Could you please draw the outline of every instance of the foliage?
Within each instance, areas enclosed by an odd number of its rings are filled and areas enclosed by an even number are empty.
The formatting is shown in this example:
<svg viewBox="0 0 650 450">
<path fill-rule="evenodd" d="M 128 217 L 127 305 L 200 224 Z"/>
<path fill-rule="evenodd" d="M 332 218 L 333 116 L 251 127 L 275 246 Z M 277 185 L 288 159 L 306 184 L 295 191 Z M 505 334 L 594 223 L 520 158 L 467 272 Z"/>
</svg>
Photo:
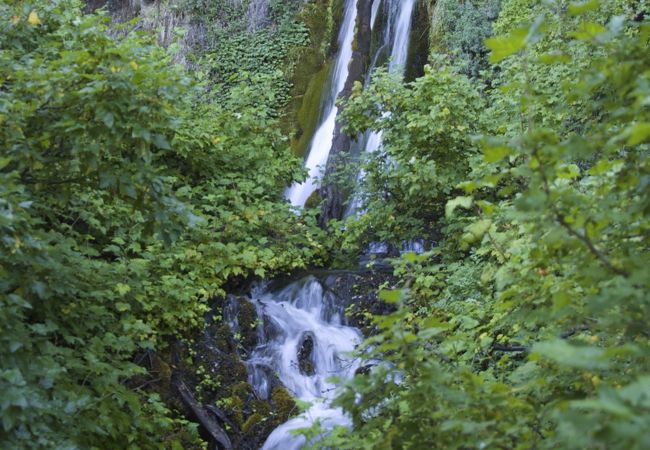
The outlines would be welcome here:
<svg viewBox="0 0 650 450">
<path fill-rule="evenodd" d="M 419 93 L 420 104 L 410 98 L 431 73 L 404 89 L 380 79 L 374 89 L 351 101 L 346 117 L 353 126 L 377 128 L 386 132 L 385 151 L 376 158 L 380 161 L 391 154 L 387 173 L 401 173 L 394 185 L 404 187 L 423 179 L 423 187 L 413 196 L 384 196 L 384 211 L 397 207 L 414 217 L 437 209 L 443 234 L 438 246 L 423 255 L 406 254 L 397 264 L 396 273 L 403 280 L 400 290 L 382 292 L 382 299 L 397 306 L 396 313 L 374 318 L 381 331 L 367 340 L 360 355 L 371 361 L 382 360 L 369 375 L 356 375 L 336 401 L 352 415 L 353 433 L 335 432 L 316 446 L 330 448 L 589 448 L 640 449 L 649 447 L 650 350 L 646 320 L 649 313 L 650 175 L 649 44 L 650 26 L 642 13 L 646 2 L 533 2 L 506 0 L 496 26 L 500 34 L 486 41 L 502 74 L 486 99 L 489 107 L 464 116 L 460 110 L 458 126 L 475 126 L 483 154 L 473 159 L 473 140 L 454 140 L 442 147 L 418 144 L 422 130 L 437 130 L 441 114 L 422 114 L 442 100 L 458 80 L 441 72 L 442 87 Z M 445 184 L 465 191 L 442 190 L 407 164 L 413 154 L 441 166 L 451 161 L 471 164 L 471 171 L 446 172 Z M 373 219 L 360 218 L 361 233 L 397 241 L 403 237 L 394 229 L 387 236 L 376 232 Z M 364 182 L 371 218 L 374 196 L 383 194 L 390 182 L 372 184 L 372 177 Z M 415 113 L 423 123 L 414 127 L 408 121 L 395 128 L 392 123 Z M 453 128 L 446 124 L 445 131 L 454 137 Z M 378 111 L 392 112 L 378 120 Z M 440 142 L 425 134 L 427 143 Z"/>
<path fill-rule="evenodd" d="M 191 446 L 198 439 L 185 422 L 173 418 L 157 394 L 134 382 L 144 370 L 133 361 L 137 353 L 162 349 L 174 335 L 186 335 L 202 324 L 208 298 L 223 294 L 225 284 L 234 279 L 289 271 L 317 260 L 322 254 L 313 218 L 295 216 L 280 196 L 284 186 L 305 176 L 290 153 L 268 108 L 257 108 L 260 92 L 249 86 L 234 86 L 218 105 L 180 68 L 171 66 L 169 55 L 136 32 L 118 41 L 108 37 L 106 16 L 83 15 L 79 1 L 59 0 L 47 2 L 0 3 L 0 179 L 0 280 L 0 421 L 0 440 L 2 448 L 150 448 Z"/>
<path fill-rule="evenodd" d="M 481 72 L 488 69 L 488 58 L 489 51 L 483 41 L 492 34 L 492 24 L 498 16 L 501 0 L 479 0 L 459 2 L 452 0 L 442 0 L 436 2 L 435 25 L 434 39 L 440 40 L 434 44 L 452 56 L 455 63 L 459 68 L 461 72 L 472 78 L 478 78 Z"/>
<path fill-rule="evenodd" d="M 215 1 L 195 0 L 186 0 L 181 6 L 183 10 L 188 12 L 194 20 L 204 24 L 206 30 L 206 42 L 197 51 L 198 66 L 207 73 L 211 82 L 219 87 L 223 95 L 227 95 L 229 89 L 242 83 L 259 86 L 260 92 L 267 91 L 266 104 L 259 102 L 260 106 L 269 106 L 278 116 L 290 100 L 291 78 L 297 58 L 302 50 L 310 43 L 308 27 L 296 17 L 299 10 L 300 2 L 293 0 L 278 0 L 270 3 L 259 11 L 254 6 L 260 8 L 266 3 L 257 1 L 235 2 L 224 0 Z"/>
<path fill-rule="evenodd" d="M 477 120 L 483 101 L 468 79 L 445 65 L 443 57 L 436 58 L 438 67 L 425 66 L 425 76 L 403 86 L 398 75 L 389 74 L 384 70 L 377 70 L 373 84 L 362 93 L 359 85 L 348 102 L 343 115 L 352 136 L 366 129 L 381 131 L 383 144 L 381 149 L 370 157 L 364 167 L 364 180 L 360 197 L 365 207 L 366 214 L 360 218 L 365 240 L 396 241 L 432 233 L 432 226 L 444 210 L 444 201 L 454 190 L 455 180 L 461 179 L 469 170 L 469 161 L 478 151 L 471 138 L 480 129 L 481 119 Z M 350 236 L 354 236 L 358 227 L 356 219 L 347 224 Z"/>
</svg>

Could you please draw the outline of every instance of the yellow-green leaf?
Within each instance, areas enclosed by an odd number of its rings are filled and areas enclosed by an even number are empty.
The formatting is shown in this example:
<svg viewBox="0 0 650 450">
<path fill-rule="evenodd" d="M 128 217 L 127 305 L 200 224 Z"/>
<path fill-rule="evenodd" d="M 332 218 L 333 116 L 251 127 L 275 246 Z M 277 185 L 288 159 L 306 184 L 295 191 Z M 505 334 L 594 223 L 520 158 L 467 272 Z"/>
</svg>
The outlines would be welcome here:
<svg viewBox="0 0 650 450">
<path fill-rule="evenodd" d="M 647 140 L 650 136 L 650 123 L 644 122 L 634 125 L 629 131 L 629 137 L 627 143 L 629 145 L 637 145 Z"/>
<path fill-rule="evenodd" d="M 484 160 L 488 163 L 492 163 L 500 161 L 511 153 L 511 149 L 505 146 L 500 146 L 496 147 L 491 147 L 485 148 L 483 152 L 484 154 Z"/>
<path fill-rule="evenodd" d="M 576 3 L 569 4 L 568 9 L 568 14 L 572 16 L 576 16 L 596 9 L 600 6 L 600 0 L 592 0 L 588 1 Z"/>
<path fill-rule="evenodd" d="M 127 285 L 122 283 L 117 283 L 115 287 L 116 292 L 122 296 L 126 295 L 131 290 L 130 286 Z"/>
<path fill-rule="evenodd" d="M 589 40 L 593 38 L 597 35 L 606 31 L 606 28 L 602 25 L 597 23 L 591 22 L 582 22 L 578 28 L 578 30 L 569 34 L 579 40 Z"/>
<path fill-rule="evenodd" d="M 38 15 L 35 11 L 31 11 L 29 15 L 27 20 L 29 24 L 35 26 L 41 24 L 41 21 Z"/>
<path fill-rule="evenodd" d="M 490 62 L 499 62 L 511 55 L 516 53 L 526 46 L 526 39 L 528 35 L 528 30 L 524 28 L 513 31 L 510 35 L 503 35 L 497 36 L 485 40 L 486 46 L 492 50 L 490 58 Z"/>
</svg>

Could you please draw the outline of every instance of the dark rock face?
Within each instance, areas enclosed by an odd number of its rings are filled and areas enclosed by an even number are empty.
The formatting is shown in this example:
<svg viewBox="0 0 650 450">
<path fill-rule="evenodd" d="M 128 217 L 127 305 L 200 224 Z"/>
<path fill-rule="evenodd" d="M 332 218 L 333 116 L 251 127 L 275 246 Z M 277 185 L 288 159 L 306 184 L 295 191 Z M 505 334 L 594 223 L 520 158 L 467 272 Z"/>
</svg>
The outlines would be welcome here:
<svg viewBox="0 0 650 450">
<path fill-rule="evenodd" d="M 135 386 L 144 385 L 157 391 L 166 403 L 189 418 L 200 423 L 201 435 L 212 445 L 227 449 L 223 442 L 229 441 L 235 449 L 249 450 L 259 449 L 272 431 L 298 412 L 294 400 L 269 366 L 266 376 L 269 381 L 269 398 L 259 398 L 248 379 L 249 375 L 245 361 L 249 352 L 258 344 L 257 333 L 258 324 L 256 307 L 246 296 L 232 295 L 227 298 L 213 300 L 212 310 L 206 315 L 204 330 L 196 335 L 188 337 L 188 341 L 179 340 L 171 345 L 167 352 L 158 354 L 147 353 L 138 357 L 138 362 L 147 368 L 152 379 L 136 379 L 131 381 Z M 306 338 L 304 348 L 307 356 L 309 345 Z M 224 431 L 224 435 L 218 436 L 219 429 Z"/>
<path fill-rule="evenodd" d="M 300 371 L 303 375 L 310 376 L 314 375 L 315 371 L 315 364 L 313 354 L 315 342 L 313 333 L 307 332 L 303 334 L 298 350 L 297 358 Z"/>
<path fill-rule="evenodd" d="M 341 183 L 328 182 L 341 164 L 345 164 L 345 160 L 350 151 L 351 137 L 342 132 L 342 124 L 338 120 L 335 129 L 332 147 L 325 172 L 325 182 L 319 191 L 321 197 L 323 201 L 319 218 L 319 224 L 324 227 L 331 219 L 342 219 L 344 212 L 344 202 L 347 195 Z M 343 90 L 338 99 L 346 99 L 350 97 L 355 81 L 363 82 L 369 66 L 370 60 L 371 36 L 371 22 L 370 24 L 372 0 L 359 0 L 357 4 L 357 19 L 355 37 L 353 44 L 353 53 L 349 68 L 349 74 Z"/>
<path fill-rule="evenodd" d="M 376 330 L 369 315 L 383 315 L 394 311 L 394 307 L 384 302 L 378 298 L 378 289 L 380 285 L 385 284 L 390 288 L 398 280 L 392 274 L 392 270 L 358 270 L 356 271 L 333 271 L 326 273 L 320 278 L 329 291 L 341 299 L 345 299 L 347 304 L 345 321 L 346 325 L 358 327 L 365 336 L 371 336 Z"/>
<path fill-rule="evenodd" d="M 428 60 L 429 54 L 430 12 L 425 1 L 418 1 L 415 5 L 413 20 L 409 41 L 409 51 L 404 78 L 406 82 L 412 81 L 424 74 L 424 67 Z"/>
</svg>

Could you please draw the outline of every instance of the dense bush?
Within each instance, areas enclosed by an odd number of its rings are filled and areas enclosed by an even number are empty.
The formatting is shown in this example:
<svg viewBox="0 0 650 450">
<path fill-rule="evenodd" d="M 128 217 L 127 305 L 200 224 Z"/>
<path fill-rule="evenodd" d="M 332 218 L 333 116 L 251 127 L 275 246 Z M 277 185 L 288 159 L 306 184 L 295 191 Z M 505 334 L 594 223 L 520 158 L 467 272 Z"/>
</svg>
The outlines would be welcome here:
<svg viewBox="0 0 650 450">
<path fill-rule="evenodd" d="M 461 121 L 450 124 L 474 130 L 481 157 L 472 157 L 474 146 L 467 138 L 454 141 L 455 131 L 435 107 L 446 102 L 445 92 L 457 92 L 463 77 L 446 75 L 454 68 L 429 73 L 411 85 L 400 87 L 380 79 L 375 88 L 350 101 L 348 122 L 386 131 L 385 150 L 370 161 L 366 188 L 370 214 L 356 234 L 397 241 L 405 238 L 396 228 L 387 233 L 372 213 L 374 197 L 383 197 L 383 210 L 398 209 L 414 220 L 444 207 L 444 216 L 435 219 L 442 233 L 439 245 L 424 255 L 407 254 L 398 264 L 399 289 L 382 293 L 384 300 L 396 304 L 397 312 L 375 319 L 381 331 L 366 342 L 364 358 L 383 361 L 368 375 L 356 376 L 337 400 L 353 417 L 354 432 L 337 431 L 316 446 L 336 448 L 591 448 L 642 449 L 650 446 L 650 353 L 647 320 L 649 311 L 650 181 L 649 39 L 650 26 L 642 13 L 646 2 L 587 2 L 579 4 L 506 0 L 495 28 L 501 34 L 486 41 L 502 75 L 486 99 L 488 108 L 460 103 L 448 115 Z M 448 186 L 446 192 L 408 163 L 414 153 L 441 167 L 463 154 L 472 171 L 445 172 L 440 181 Z M 443 135 L 460 148 L 429 135 L 420 143 L 421 130 L 435 131 L 443 122 Z M 422 189 L 409 198 L 399 192 L 421 180 Z M 376 123 L 365 116 L 378 117 L 374 105 L 392 113 Z M 389 174 L 399 174 L 399 180 L 372 182 Z M 416 91 L 424 104 L 411 100 Z M 401 122 L 409 115 L 417 120 Z M 465 97 L 455 94 L 454 103 Z"/>
<path fill-rule="evenodd" d="M 299 54 L 309 43 L 309 29 L 297 17 L 301 2 L 294 0 L 279 0 L 271 2 L 257 1 L 234 2 L 226 0 L 211 1 L 201 0 L 187 0 L 179 6 L 190 15 L 193 20 L 204 24 L 206 31 L 205 42 L 201 48 L 197 48 L 195 58 L 199 67 L 207 73 L 211 83 L 216 84 L 224 95 L 233 87 L 243 82 L 252 85 L 256 85 L 268 96 L 272 96 L 272 102 L 267 99 L 266 103 L 272 107 L 274 114 L 279 115 L 290 100 L 291 78 Z"/>
<path fill-rule="evenodd" d="M 433 43 L 436 48 L 447 53 L 452 56 L 459 70 L 468 76 L 478 78 L 482 71 L 489 68 L 488 57 L 489 51 L 483 41 L 492 34 L 492 24 L 497 18 L 502 0 L 472 0 L 466 1 L 440 0 L 435 3 Z"/>
</svg>

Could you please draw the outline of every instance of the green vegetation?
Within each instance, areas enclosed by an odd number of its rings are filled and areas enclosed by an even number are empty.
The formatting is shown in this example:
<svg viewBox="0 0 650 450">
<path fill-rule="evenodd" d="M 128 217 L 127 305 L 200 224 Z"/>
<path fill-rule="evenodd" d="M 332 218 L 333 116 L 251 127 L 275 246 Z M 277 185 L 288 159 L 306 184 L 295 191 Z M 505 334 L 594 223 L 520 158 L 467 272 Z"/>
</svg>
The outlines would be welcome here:
<svg viewBox="0 0 650 450">
<path fill-rule="evenodd" d="M 452 57 L 435 56 L 423 77 L 405 85 L 383 73 L 367 91 L 354 94 L 345 113 L 349 129 L 355 132 L 370 128 L 384 132 L 384 149 L 368 159 L 363 187 L 366 215 L 347 222 L 345 251 L 353 253 L 372 240 L 395 243 L 417 236 L 437 243 L 424 255 L 407 254 L 397 262 L 396 274 L 402 279 L 393 290 L 382 291 L 381 298 L 397 307 L 396 313 L 374 318 L 380 331 L 365 342 L 365 358 L 384 360 L 369 374 L 355 377 L 337 401 L 354 419 L 353 433 L 341 429 L 315 445 L 319 448 L 507 448 L 642 449 L 650 447 L 650 350 L 647 319 L 650 313 L 650 201 L 648 185 L 650 178 L 650 68 L 648 3 L 619 1 L 575 3 L 504 0 L 493 30 L 498 34 L 486 41 L 493 70 L 481 70 L 482 50 L 458 60 L 457 48 L 465 55 L 466 20 L 474 20 L 472 15 L 440 17 L 461 22 L 441 25 Z M 474 2 L 464 2 L 456 8 L 473 8 Z"/>
<path fill-rule="evenodd" d="M 433 13 L 433 24 L 434 32 L 431 37 L 432 46 L 438 51 L 448 53 L 453 59 L 457 70 L 473 78 L 477 78 L 483 70 L 488 69 L 488 50 L 484 44 L 484 40 L 492 34 L 492 24 L 497 17 L 501 3 L 508 3 L 501 0 L 483 0 L 462 2 L 451 0 L 440 0 L 435 2 Z"/>
<path fill-rule="evenodd" d="M 171 66 L 171 56 L 135 31 L 118 41 L 109 37 L 107 17 L 83 14 L 77 0 L 1 2 L 0 6 L 0 189 L 2 193 L 0 203 L 0 388 L 1 448 L 180 448 L 197 439 L 183 421 L 174 418 L 148 383 L 135 383 L 145 374 L 134 356 L 144 352 L 164 350 L 176 336 L 187 337 L 201 329 L 209 298 L 223 295 L 229 281 L 290 271 L 318 261 L 323 255 L 320 234 L 309 217 L 301 218 L 291 213 L 280 195 L 287 184 L 304 176 L 274 118 L 275 99 L 263 82 L 251 85 L 233 83 L 228 90 L 215 92 L 216 102 L 184 69 Z"/>
<path fill-rule="evenodd" d="M 349 413 L 355 427 L 321 435 L 316 427 L 309 431 L 317 448 L 358 449 L 491 448 L 650 449 L 650 118 L 650 3 L 646 0 L 504 0 L 428 1 L 432 55 L 421 77 L 407 83 L 381 70 L 367 89 L 358 83 L 342 114 L 352 135 L 371 129 L 382 132 L 384 147 L 364 160 L 360 215 L 319 230 L 313 208 L 297 216 L 281 196 L 286 186 L 307 176 L 293 150 L 305 148 L 315 123 L 343 4 L 342 0 L 272 0 L 263 15 L 247 1 L 186 0 L 172 5 L 205 32 L 203 45 L 187 57 L 191 69 L 173 65 L 175 47 L 159 48 L 154 37 L 127 23 L 117 34 L 105 14 L 83 14 L 81 0 L 0 1 L 0 445 L 2 449 L 208 448 L 169 389 L 173 375 L 185 375 L 197 399 L 225 411 L 224 427 L 242 448 L 256 445 L 300 408 L 285 388 L 274 385 L 269 401 L 256 398 L 241 357 L 256 344 L 258 322 L 253 304 L 240 300 L 236 336 L 225 321 L 224 298 L 254 280 L 328 264 L 355 261 L 370 242 L 387 242 L 395 248 L 407 239 L 424 239 L 428 252 L 395 259 L 395 277 L 380 277 L 382 309 L 353 304 L 349 309 L 369 335 L 360 357 L 383 362 L 355 376 L 335 401 Z M 344 158 L 329 182 L 354 179 L 355 166 Z M 371 318 L 370 311 L 393 311 Z M 321 202 L 315 193 L 307 206 Z"/>
</svg>

